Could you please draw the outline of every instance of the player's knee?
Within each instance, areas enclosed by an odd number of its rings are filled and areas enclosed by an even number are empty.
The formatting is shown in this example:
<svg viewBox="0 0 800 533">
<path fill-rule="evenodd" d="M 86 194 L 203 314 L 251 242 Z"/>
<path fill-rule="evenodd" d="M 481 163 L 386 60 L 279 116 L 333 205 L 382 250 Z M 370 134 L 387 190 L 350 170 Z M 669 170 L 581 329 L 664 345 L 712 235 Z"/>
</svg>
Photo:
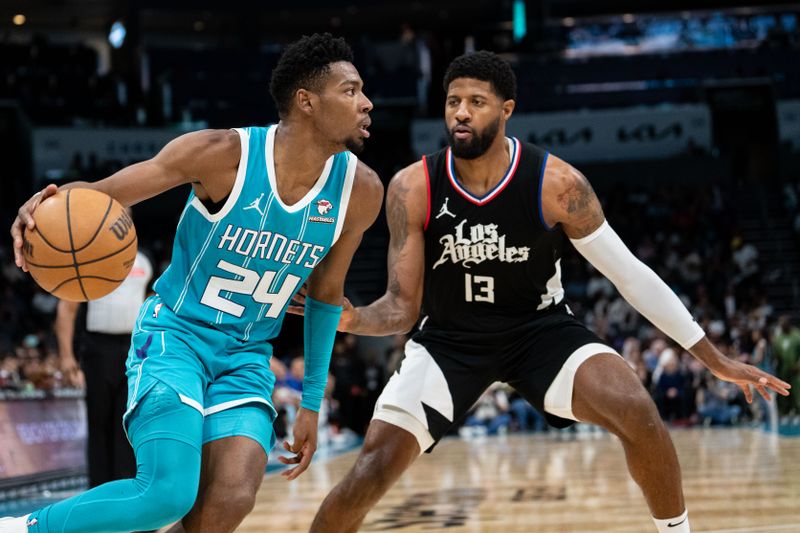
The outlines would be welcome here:
<svg viewBox="0 0 800 533">
<path fill-rule="evenodd" d="M 610 425 L 608 429 L 623 439 L 634 441 L 646 439 L 659 432 L 663 425 L 656 407 L 648 393 L 643 388 L 623 395 L 615 403 L 614 407 L 608 410 Z"/>
<path fill-rule="evenodd" d="M 189 512 L 194 504 L 197 494 L 197 485 L 189 486 L 183 482 L 175 484 L 176 478 L 154 481 L 142 496 L 148 509 L 153 515 L 153 519 L 162 525 L 168 524 L 179 520 Z"/>
<path fill-rule="evenodd" d="M 233 485 L 229 484 L 221 485 L 212 485 L 208 491 L 204 494 L 203 503 L 204 508 L 210 508 L 216 512 L 223 513 L 228 516 L 232 516 L 243 518 L 251 512 L 255 505 L 256 495 L 256 491 L 243 484 L 239 484 Z"/>
<path fill-rule="evenodd" d="M 351 477 L 352 485 L 360 490 L 365 490 L 368 486 L 381 491 L 388 489 L 399 474 L 404 468 L 397 464 L 396 455 L 392 453 L 390 447 L 374 446 L 365 447 L 353 468 Z"/>
<path fill-rule="evenodd" d="M 182 469 L 174 468 L 167 471 L 161 471 L 140 488 L 140 501 L 148 517 L 148 525 L 139 529 L 153 529 L 179 520 L 189 512 L 195 503 L 199 482 L 199 467 L 196 473 L 190 469 Z"/>
</svg>

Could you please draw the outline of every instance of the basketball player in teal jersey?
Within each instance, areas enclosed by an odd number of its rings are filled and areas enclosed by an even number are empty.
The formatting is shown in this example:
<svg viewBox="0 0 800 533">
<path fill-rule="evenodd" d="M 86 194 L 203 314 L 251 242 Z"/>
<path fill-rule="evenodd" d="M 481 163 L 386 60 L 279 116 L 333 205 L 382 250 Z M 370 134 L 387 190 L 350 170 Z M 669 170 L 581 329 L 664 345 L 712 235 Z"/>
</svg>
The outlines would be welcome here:
<svg viewBox="0 0 800 533">
<path fill-rule="evenodd" d="M 495 381 L 506 382 L 541 410 L 553 426 L 564 427 L 578 420 L 600 425 L 619 437 L 626 453 L 630 474 L 642 489 L 659 533 L 690 533 L 689 522 L 683 497 L 678 459 L 668 433 L 649 394 L 622 358 L 573 316 L 566 303 L 560 274 L 561 242 L 565 234 L 581 254 L 611 280 L 633 306 L 709 368 L 719 378 L 738 384 L 750 402 L 753 387 L 766 398 L 770 389 L 786 395 L 790 385 L 754 367 L 730 360 L 715 348 L 674 293 L 626 248 L 604 217 L 602 207 L 585 177 L 570 165 L 536 146 L 505 136 L 505 126 L 514 109 L 517 83 L 510 65 L 491 52 L 479 52 L 454 59 L 445 76 L 445 118 L 450 145 L 397 173 L 387 193 L 387 217 L 391 233 L 388 264 L 390 281 L 385 295 L 369 306 L 354 308 L 345 302 L 340 329 L 363 335 L 385 335 L 407 331 L 417 322 L 421 307 L 426 317 L 406 346 L 404 360 L 381 394 L 361 452 L 353 468 L 324 500 L 310 530 L 314 533 L 355 532 L 369 510 L 422 452 L 429 451 Z"/>
<path fill-rule="evenodd" d="M 281 119 L 275 126 L 189 133 L 171 142 L 155 158 L 129 167 L 97 183 L 68 184 L 102 190 L 128 207 L 186 182 L 194 187 L 178 223 L 171 264 L 155 285 L 156 294 L 143 304 L 134 330 L 128 359 L 129 401 L 124 423 L 137 458 L 137 478 L 108 483 L 20 518 L 0 521 L 0 532 L 84 533 L 152 530 L 183 518 L 182 527 L 189 532 L 217 533 L 233 531 L 252 508 L 274 439 L 271 397 L 275 376 L 269 371 L 270 342 L 279 332 L 287 305 L 297 289 L 308 279 L 305 327 L 305 374 L 302 403 L 294 427 L 294 442 L 283 446 L 295 455 L 283 461 L 296 466 L 283 474 L 291 481 L 306 469 L 316 448 L 317 415 L 323 395 L 334 336 L 341 311 L 345 275 L 361 237 L 377 216 L 382 200 L 382 186 L 376 174 L 352 155 L 364 146 L 372 104 L 362 92 L 362 83 L 346 43 L 327 34 L 305 37 L 289 46 L 274 69 L 270 89 Z M 41 201 L 57 191 L 51 185 L 23 205 L 12 228 L 17 266 L 26 269 L 21 253 L 23 228 L 33 228 L 31 214 Z"/>
</svg>

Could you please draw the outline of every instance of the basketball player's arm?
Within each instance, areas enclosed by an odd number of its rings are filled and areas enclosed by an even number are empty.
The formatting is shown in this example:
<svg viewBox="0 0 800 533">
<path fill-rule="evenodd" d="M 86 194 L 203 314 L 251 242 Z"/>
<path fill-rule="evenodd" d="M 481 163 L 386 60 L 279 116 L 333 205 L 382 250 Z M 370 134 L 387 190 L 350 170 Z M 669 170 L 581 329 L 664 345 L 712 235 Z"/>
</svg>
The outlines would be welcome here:
<svg viewBox="0 0 800 533">
<path fill-rule="evenodd" d="M 73 346 L 76 319 L 80 303 L 63 300 L 59 300 L 57 307 L 56 317 L 54 323 L 54 331 L 56 336 L 58 347 L 60 368 L 70 385 L 83 389 L 84 383 L 82 373 L 75 356 Z"/>
<path fill-rule="evenodd" d="M 787 396 L 790 385 L 754 367 L 730 360 L 715 348 L 677 296 L 652 270 L 633 255 L 606 221 L 599 201 L 587 179 L 576 169 L 554 156 L 549 156 L 542 188 L 542 213 L 545 223 L 551 227 L 560 224 L 575 247 L 592 265 L 612 282 L 621 294 L 634 308 L 698 359 L 719 378 L 737 384 L 743 390 L 748 402 L 752 401 L 751 384 L 769 401 L 768 388 Z"/>
<path fill-rule="evenodd" d="M 418 162 L 398 172 L 389 184 L 386 203 L 386 213 L 390 234 L 387 271 L 388 277 L 387 290 L 383 296 L 368 306 L 355 308 L 348 323 L 339 325 L 341 330 L 361 335 L 382 336 L 408 332 L 415 324 L 419 316 L 422 298 L 424 270 L 424 226 L 427 213 L 427 189 L 422 163 Z"/>
<path fill-rule="evenodd" d="M 354 255 L 366 230 L 373 224 L 380 210 L 384 193 L 382 184 L 377 174 L 365 164 L 359 162 L 342 232 L 339 238 L 325 257 L 309 276 L 307 284 L 307 295 L 321 302 L 338 306 L 342 305 L 344 293 L 344 281 Z"/>
<path fill-rule="evenodd" d="M 209 198 L 213 201 L 218 201 L 227 196 L 232 188 L 241 153 L 239 134 L 231 130 L 204 130 L 185 134 L 171 141 L 153 158 L 129 166 L 104 179 L 92 183 L 84 182 L 74 182 L 63 185 L 59 188 L 52 184 L 36 194 L 21 207 L 11 229 L 16 265 L 25 269 L 24 261 L 21 253 L 24 228 L 32 229 L 35 225 L 31 214 L 41 202 L 58 191 L 78 187 L 99 190 L 109 195 L 125 206 L 130 206 L 186 183 L 192 183 L 198 195 L 203 199 Z"/>
<path fill-rule="evenodd" d="M 302 402 L 293 429 L 293 443 L 284 442 L 282 447 L 296 455 L 278 458 L 283 464 L 296 464 L 297 466 L 282 473 L 289 480 L 294 479 L 306 470 L 316 449 L 317 439 L 318 414 L 327 382 L 331 354 L 344 299 L 344 281 L 354 254 L 360 243 L 364 232 L 373 224 L 380 210 L 383 197 L 383 186 L 376 173 L 363 164 L 359 163 L 341 235 L 329 252 L 309 276 L 304 309 L 304 352 L 305 366 Z"/>
<path fill-rule="evenodd" d="M 421 307 L 424 260 L 424 224 L 427 213 L 427 191 L 422 163 L 418 162 L 397 173 L 389 184 L 386 203 L 386 213 L 390 234 L 388 257 L 388 283 L 386 294 L 368 306 L 354 308 L 346 298 L 342 299 L 343 309 L 338 327 L 339 331 L 368 336 L 384 336 L 408 331 L 415 325 Z M 303 315 L 305 310 L 301 304 L 288 307 L 288 313 Z M 305 303 L 302 291 L 294 299 L 299 304 Z"/>
</svg>

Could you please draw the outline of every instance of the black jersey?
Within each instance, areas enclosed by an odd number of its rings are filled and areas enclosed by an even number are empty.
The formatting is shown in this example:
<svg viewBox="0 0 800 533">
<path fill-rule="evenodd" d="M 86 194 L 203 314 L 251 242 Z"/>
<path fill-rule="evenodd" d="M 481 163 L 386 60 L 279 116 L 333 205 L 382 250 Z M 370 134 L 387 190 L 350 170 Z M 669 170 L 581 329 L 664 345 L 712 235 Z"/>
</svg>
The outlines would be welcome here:
<svg viewBox="0 0 800 533">
<path fill-rule="evenodd" d="M 507 332 L 529 323 L 560 304 L 565 299 L 560 277 L 562 231 L 548 228 L 542 217 L 540 189 L 548 152 L 514 138 L 508 140 L 511 152 L 511 163 L 502 180 L 482 198 L 476 197 L 463 187 L 456 176 L 452 153 L 448 148 L 422 158 L 429 189 L 428 218 L 425 229 L 425 266 L 423 314 L 427 316 L 422 329 L 454 334 L 479 334 Z"/>
</svg>

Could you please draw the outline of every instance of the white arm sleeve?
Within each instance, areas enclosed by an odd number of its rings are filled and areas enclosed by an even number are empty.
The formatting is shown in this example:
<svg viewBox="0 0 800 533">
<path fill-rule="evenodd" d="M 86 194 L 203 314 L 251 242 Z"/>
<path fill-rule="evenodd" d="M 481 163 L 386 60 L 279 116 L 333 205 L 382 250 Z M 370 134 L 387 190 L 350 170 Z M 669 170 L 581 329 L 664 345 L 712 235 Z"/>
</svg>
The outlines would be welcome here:
<svg viewBox="0 0 800 533">
<path fill-rule="evenodd" d="M 622 296 L 638 311 L 656 326 L 686 349 L 690 348 L 706 335 L 674 292 L 646 265 L 636 258 L 605 220 L 600 227 L 589 235 L 580 239 L 570 239 L 577 251 L 614 284 Z"/>
</svg>

